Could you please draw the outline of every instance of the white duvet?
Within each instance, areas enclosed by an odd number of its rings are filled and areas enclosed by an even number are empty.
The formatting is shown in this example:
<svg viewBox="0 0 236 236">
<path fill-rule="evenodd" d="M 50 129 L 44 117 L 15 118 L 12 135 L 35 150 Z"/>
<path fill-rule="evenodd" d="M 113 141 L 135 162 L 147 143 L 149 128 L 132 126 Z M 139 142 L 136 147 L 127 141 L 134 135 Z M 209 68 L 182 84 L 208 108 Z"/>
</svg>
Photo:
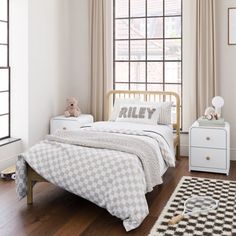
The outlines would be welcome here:
<svg viewBox="0 0 236 236">
<path fill-rule="evenodd" d="M 87 147 L 52 141 L 53 140 L 44 140 L 30 149 L 29 151 L 19 156 L 17 163 L 17 192 L 20 198 L 25 197 L 27 190 L 25 161 L 37 172 L 50 182 L 91 201 L 101 207 L 105 208 L 112 214 L 123 220 L 124 227 L 128 231 L 137 228 L 148 214 L 148 205 L 145 196 L 147 189 L 147 184 L 143 167 L 141 161 L 136 155 L 122 151 L 100 148 Z M 95 129 L 104 130 L 100 135 L 106 135 L 106 130 L 121 131 L 119 130 L 152 132 L 158 134 L 160 139 L 168 148 L 168 154 L 173 160 L 171 163 L 174 163 L 173 135 L 171 127 L 160 125 L 154 126 L 120 122 L 97 122 L 90 125 Z M 156 140 L 147 136 L 134 135 L 136 138 L 140 139 L 154 149 L 159 164 L 156 170 L 157 175 L 163 175 L 167 167 L 167 162 L 163 159 L 161 150 Z M 89 129 L 85 127 L 81 130 Z"/>
</svg>

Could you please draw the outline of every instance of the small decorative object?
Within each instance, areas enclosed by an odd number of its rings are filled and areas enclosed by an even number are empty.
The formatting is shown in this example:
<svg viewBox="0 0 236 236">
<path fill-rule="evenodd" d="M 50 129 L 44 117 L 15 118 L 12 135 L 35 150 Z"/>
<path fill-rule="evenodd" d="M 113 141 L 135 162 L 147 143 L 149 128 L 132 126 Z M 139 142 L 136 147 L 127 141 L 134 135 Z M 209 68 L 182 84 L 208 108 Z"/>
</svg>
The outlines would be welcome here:
<svg viewBox="0 0 236 236">
<path fill-rule="evenodd" d="M 216 113 L 214 108 L 212 107 L 207 107 L 204 114 L 204 118 L 210 120 L 217 119 Z"/>
<path fill-rule="evenodd" d="M 205 196 L 192 196 L 185 201 L 184 205 L 184 209 L 182 213 L 178 215 L 173 217 L 169 222 L 169 225 L 173 225 L 176 224 L 187 216 L 191 216 L 195 214 L 199 214 L 203 212 L 206 213 L 209 211 L 216 209 L 218 206 L 219 201 L 212 198 L 213 197 Z"/>
<path fill-rule="evenodd" d="M 215 108 L 211 107 L 207 107 L 204 114 L 203 118 L 209 120 L 218 120 L 221 116 L 221 108 L 222 108 L 224 104 L 224 100 L 223 98 L 219 96 L 215 96 L 212 100 L 212 104 L 214 107 Z"/>
<path fill-rule="evenodd" d="M 8 180 L 15 180 L 16 178 L 15 171 L 16 173 L 16 166 L 11 166 L 7 168 L 2 171 L 1 172 L 1 178 Z"/>
<path fill-rule="evenodd" d="M 78 106 L 78 102 L 76 98 L 72 97 L 71 97 L 67 99 L 67 107 L 65 112 L 65 116 L 68 117 L 78 117 L 81 113 L 81 111 L 79 107 Z"/>
<path fill-rule="evenodd" d="M 231 45 L 236 45 L 236 7 L 232 8 L 229 8 L 228 11 L 228 44 Z"/>
<path fill-rule="evenodd" d="M 214 97 L 212 100 L 212 104 L 215 108 L 215 113 L 216 113 L 218 118 L 222 117 L 221 116 L 221 108 L 223 107 L 224 103 L 224 99 L 222 97 L 218 96 Z"/>
<path fill-rule="evenodd" d="M 205 111 L 204 116 L 200 117 L 198 120 L 199 125 L 202 126 L 211 126 L 224 127 L 225 125 L 224 119 L 222 118 L 221 117 L 221 108 L 222 108 L 224 104 L 224 100 L 222 97 L 218 96 L 217 96 L 212 99 L 212 105 L 215 107 L 207 107 Z"/>
</svg>

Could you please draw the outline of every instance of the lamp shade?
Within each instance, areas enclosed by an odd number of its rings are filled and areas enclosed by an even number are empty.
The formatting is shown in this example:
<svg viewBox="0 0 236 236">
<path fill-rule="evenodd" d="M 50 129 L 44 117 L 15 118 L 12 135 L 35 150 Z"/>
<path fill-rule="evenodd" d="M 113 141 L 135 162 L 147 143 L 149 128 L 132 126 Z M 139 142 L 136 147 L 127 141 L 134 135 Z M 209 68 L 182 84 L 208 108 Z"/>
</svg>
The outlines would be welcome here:
<svg viewBox="0 0 236 236">
<path fill-rule="evenodd" d="M 212 104 L 215 108 L 219 108 L 223 107 L 224 103 L 224 99 L 223 98 L 219 96 L 215 96 L 212 100 Z"/>
<path fill-rule="evenodd" d="M 222 108 L 224 104 L 224 100 L 223 98 L 219 96 L 215 96 L 212 100 L 212 104 L 215 108 L 215 112 L 216 112 L 218 118 L 222 117 L 221 116 L 221 108 Z"/>
</svg>

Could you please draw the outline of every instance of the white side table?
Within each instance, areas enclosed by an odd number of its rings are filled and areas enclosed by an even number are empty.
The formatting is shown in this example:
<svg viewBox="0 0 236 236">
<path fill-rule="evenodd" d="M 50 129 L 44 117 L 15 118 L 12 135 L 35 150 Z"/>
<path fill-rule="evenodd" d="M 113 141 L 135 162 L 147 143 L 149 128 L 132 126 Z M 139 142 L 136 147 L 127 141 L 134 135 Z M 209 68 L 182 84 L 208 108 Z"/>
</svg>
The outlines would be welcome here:
<svg viewBox="0 0 236 236">
<path fill-rule="evenodd" d="M 68 117 L 68 118 L 63 115 L 61 116 L 53 117 L 50 121 L 50 134 L 52 134 L 56 132 L 58 130 L 75 130 L 80 128 L 81 126 L 86 125 L 90 123 L 93 123 L 94 119 L 92 115 L 88 114 L 82 114 L 78 117 Z"/>
<path fill-rule="evenodd" d="M 221 127 L 199 126 L 198 122 L 196 122 L 190 127 L 189 138 L 189 171 L 193 170 L 200 171 L 222 173 L 229 174 L 230 164 L 230 128 L 229 124 L 225 121 L 225 127 Z"/>
</svg>

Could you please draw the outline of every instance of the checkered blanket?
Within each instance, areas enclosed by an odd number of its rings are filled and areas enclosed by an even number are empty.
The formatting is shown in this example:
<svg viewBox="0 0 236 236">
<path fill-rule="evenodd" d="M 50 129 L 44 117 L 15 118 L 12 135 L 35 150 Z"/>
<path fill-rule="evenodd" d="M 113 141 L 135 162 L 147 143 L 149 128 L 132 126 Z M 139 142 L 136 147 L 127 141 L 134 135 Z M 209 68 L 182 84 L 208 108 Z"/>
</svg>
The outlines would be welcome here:
<svg viewBox="0 0 236 236">
<path fill-rule="evenodd" d="M 159 133 L 143 132 L 137 132 L 125 130 L 102 130 L 91 128 L 81 131 L 59 133 L 55 136 L 49 136 L 43 141 L 31 148 L 27 153 L 20 155 L 17 164 L 17 192 L 20 198 L 25 196 L 27 192 L 26 182 L 27 184 L 25 161 L 37 172 L 50 182 L 91 201 L 100 206 L 105 208 L 112 214 L 122 219 L 124 226 L 127 231 L 131 230 L 139 226 L 148 213 L 148 207 L 145 196 L 146 191 L 151 191 L 153 186 L 162 183 L 161 175 L 160 175 L 157 155 L 161 152 L 167 163 L 174 166 L 174 157 L 165 139 Z"/>
</svg>

